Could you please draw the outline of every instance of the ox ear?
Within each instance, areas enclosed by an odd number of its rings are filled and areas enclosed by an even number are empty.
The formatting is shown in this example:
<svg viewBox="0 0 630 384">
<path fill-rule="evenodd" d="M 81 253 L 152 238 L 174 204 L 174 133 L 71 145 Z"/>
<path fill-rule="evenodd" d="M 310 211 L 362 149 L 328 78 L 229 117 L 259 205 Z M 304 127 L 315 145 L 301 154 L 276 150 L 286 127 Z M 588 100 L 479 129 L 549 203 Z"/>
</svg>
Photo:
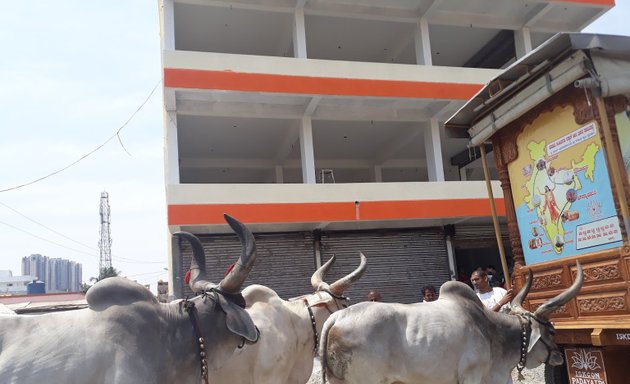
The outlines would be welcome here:
<svg viewBox="0 0 630 384">
<path fill-rule="evenodd" d="M 233 333 L 242 337 L 252 343 L 258 341 L 258 332 L 249 314 L 242 308 L 236 304 L 224 298 L 220 293 L 218 297 L 219 304 L 226 315 L 226 324 L 228 329 Z"/>
<path fill-rule="evenodd" d="M 530 352 L 541 337 L 540 325 L 539 324 L 536 326 L 532 326 L 532 327 L 529 344 L 528 347 L 528 353 Z"/>
</svg>

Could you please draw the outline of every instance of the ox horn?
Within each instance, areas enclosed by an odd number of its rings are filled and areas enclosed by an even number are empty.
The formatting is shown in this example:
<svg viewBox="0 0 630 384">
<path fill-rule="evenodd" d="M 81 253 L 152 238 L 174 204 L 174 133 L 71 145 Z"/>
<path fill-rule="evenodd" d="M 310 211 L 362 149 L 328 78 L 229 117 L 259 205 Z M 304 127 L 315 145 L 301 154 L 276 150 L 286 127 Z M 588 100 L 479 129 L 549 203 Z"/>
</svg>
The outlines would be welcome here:
<svg viewBox="0 0 630 384">
<path fill-rule="evenodd" d="M 323 265 L 314 272 L 311 278 L 311 284 L 315 291 L 320 290 L 324 288 L 329 289 L 328 284 L 324 282 L 323 278 L 327 274 L 331 267 L 336 261 L 336 256 L 333 254 L 331 258 Z"/>
<path fill-rule="evenodd" d="M 196 293 L 203 291 L 207 285 L 213 284 L 206 279 L 205 268 L 205 254 L 201 243 L 198 237 L 188 232 L 179 231 L 174 233 L 172 235 L 184 238 L 190 242 L 192 248 L 193 256 L 191 260 L 190 271 L 190 278 L 189 285 L 192 291 Z"/>
<path fill-rule="evenodd" d="M 227 293 L 235 294 L 239 293 L 243 284 L 254 264 L 256 257 L 256 245 L 254 237 L 250 230 L 243 224 L 231 216 L 224 214 L 224 218 L 239 238 L 241 242 L 241 253 L 238 260 L 234 265 L 234 267 L 224 278 L 219 284 L 220 289 Z"/>
<path fill-rule="evenodd" d="M 573 284 L 566 290 L 557 296 L 551 299 L 542 305 L 535 311 L 534 315 L 544 319 L 549 319 L 552 312 L 576 296 L 580 290 L 583 282 L 584 277 L 583 272 L 581 265 L 579 261 L 577 261 L 577 273 L 576 278 Z"/>
<path fill-rule="evenodd" d="M 367 267 L 367 261 L 365 256 L 360 252 L 360 265 L 352 272 L 346 276 L 336 281 L 330 285 L 330 291 L 336 295 L 341 296 L 346 289 L 347 289 L 363 275 Z"/>
<path fill-rule="evenodd" d="M 533 279 L 533 273 L 531 269 L 529 269 L 527 279 L 525 285 L 518 293 L 514 298 L 511 303 L 511 312 L 516 314 L 523 313 L 528 313 L 522 306 L 523 301 L 528 294 L 532 285 Z"/>
</svg>

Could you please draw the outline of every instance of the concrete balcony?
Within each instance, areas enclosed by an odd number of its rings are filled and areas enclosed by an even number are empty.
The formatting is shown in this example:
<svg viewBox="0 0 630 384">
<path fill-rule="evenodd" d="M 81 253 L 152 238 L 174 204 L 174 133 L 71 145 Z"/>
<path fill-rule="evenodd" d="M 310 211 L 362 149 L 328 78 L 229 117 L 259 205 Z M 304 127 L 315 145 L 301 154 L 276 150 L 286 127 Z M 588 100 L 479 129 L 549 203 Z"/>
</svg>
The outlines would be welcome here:
<svg viewBox="0 0 630 384">
<path fill-rule="evenodd" d="M 186 230 L 198 233 L 230 233 L 222 214 L 227 213 L 246 223 L 254 232 L 304 231 L 317 229 L 330 230 L 348 230 L 382 228 L 427 227 L 466 222 L 471 224 L 490 223 L 491 213 L 485 183 L 481 181 L 460 182 L 417 182 L 395 183 L 328 184 L 172 184 L 167 187 L 168 221 L 171 231 Z M 503 196 L 498 182 L 491 182 L 499 215 L 504 215 Z"/>
</svg>

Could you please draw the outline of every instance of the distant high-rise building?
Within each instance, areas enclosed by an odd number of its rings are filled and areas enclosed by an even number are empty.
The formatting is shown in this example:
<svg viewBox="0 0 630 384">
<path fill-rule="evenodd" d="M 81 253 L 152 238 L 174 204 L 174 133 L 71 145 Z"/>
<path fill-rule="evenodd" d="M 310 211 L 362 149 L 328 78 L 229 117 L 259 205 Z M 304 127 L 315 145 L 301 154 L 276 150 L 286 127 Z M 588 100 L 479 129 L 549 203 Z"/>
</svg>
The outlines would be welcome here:
<svg viewBox="0 0 630 384">
<path fill-rule="evenodd" d="M 22 259 L 22 274 L 32 276 L 45 283 L 46 292 L 79 292 L 81 289 L 82 273 L 82 268 L 81 264 L 66 259 L 56 258 L 49 258 L 36 253 Z"/>
<path fill-rule="evenodd" d="M 40 254 L 32 254 L 27 257 L 23 257 L 22 262 L 22 275 L 28 275 L 43 281 L 46 277 L 46 266 L 49 258 Z"/>
</svg>

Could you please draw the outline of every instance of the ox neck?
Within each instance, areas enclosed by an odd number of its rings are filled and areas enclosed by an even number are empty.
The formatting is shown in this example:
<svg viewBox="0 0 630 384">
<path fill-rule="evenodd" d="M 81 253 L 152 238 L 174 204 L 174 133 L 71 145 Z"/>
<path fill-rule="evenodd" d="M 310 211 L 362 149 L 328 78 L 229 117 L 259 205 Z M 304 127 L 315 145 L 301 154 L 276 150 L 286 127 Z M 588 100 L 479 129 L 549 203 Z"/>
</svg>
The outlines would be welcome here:
<svg viewBox="0 0 630 384">
<path fill-rule="evenodd" d="M 202 372 L 200 367 L 199 352 L 196 345 L 186 342 L 182 343 L 182 340 L 198 340 L 195 334 L 196 333 L 184 305 L 185 301 L 182 300 L 166 304 L 162 304 L 166 327 L 163 334 L 164 346 L 165 350 L 174 346 L 177 351 L 169 355 L 173 362 L 169 367 L 178 367 L 175 369 L 166 369 L 162 374 L 170 379 L 165 382 L 181 382 L 183 377 L 196 377 L 198 382 L 202 381 Z M 202 335 L 203 333 L 203 325 L 200 325 Z"/>
<path fill-rule="evenodd" d="M 499 348 L 500 353 L 497 353 L 497 356 L 504 356 L 504 359 L 500 359 L 496 361 L 504 361 L 510 370 L 518 365 L 521 360 L 522 327 L 521 318 L 518 316 L 508 314 L 491 312 L 488 311 L 488 315 L 495 324 L 497 329 L 502 330 L 502 334 L 497 336 L 499 339 L 497 343 L 493 343 L 495 347 Z M 490 335 L 490 337 L 495 337 L 495 335 Z"/>
<path fill-rule="evenodd" d="M 312 295 L 307 295 L 295 301 L 289 302 L 294 313 L 299 319 L 301 325 L 298 329 L 297 335 L 300 340 L 300 344 L 316 352 L 322 328 L 325 321 L 332 313 L 325 303 L 321 303 L 313 305 L 309 304 L 309 299 Z"/>
</svg>

